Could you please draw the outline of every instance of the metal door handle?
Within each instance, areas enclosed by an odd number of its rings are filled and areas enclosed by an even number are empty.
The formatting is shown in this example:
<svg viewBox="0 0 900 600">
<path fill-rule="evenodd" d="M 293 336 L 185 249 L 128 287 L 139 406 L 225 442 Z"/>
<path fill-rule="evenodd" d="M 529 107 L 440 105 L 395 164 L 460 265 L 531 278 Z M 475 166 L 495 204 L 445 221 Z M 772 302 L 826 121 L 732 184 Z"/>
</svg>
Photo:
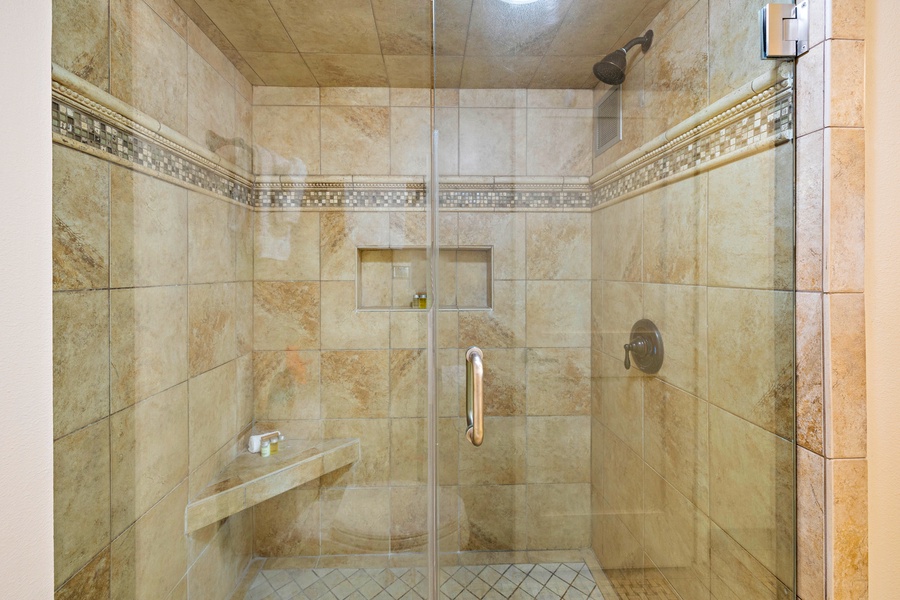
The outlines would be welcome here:
<svg viewBox="0 0 900 600">
<path fill-rule="evenodd" d="M 483 413 L 483 376 L 484 372 L 483 359 L 483 353 L 478 347 L 474 346 L 468 349 L 466 353 L 466 399 L 467 425 L 466 438 L 475 446 L 481 446 L 484 436 Z"/>
</svg>

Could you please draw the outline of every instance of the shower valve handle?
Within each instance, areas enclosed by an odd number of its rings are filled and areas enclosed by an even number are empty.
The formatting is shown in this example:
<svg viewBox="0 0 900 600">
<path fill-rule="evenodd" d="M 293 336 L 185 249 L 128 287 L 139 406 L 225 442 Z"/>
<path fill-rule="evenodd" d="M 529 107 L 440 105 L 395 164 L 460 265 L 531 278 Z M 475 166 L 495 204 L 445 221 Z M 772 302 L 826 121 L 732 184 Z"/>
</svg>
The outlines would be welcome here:
<svg viewBox="0 0 900 600">
<path fill-rule="evenodd" d="M 626 370 L 630 369 L 633 362 L 640 371 L 649 374 L 656 374 L 662 366 L 664 355 L 662 336 L 658 328 L 651 320 L 642 319 L 633 324 L 628 343 L 624 345 L 625 354 L 624 365 Z"/>
<path fill-rule="evenodd" d="M 646 356 L 649 350 L 649 343 L 647 339 L 643 337 L 641 337 L 632 342 L 624 345 L 625 354 L 624 365 L 626 369 L 631 369 L 631 363 L 630 354 L 634 353 L 636 358 L 642 358 Z"/>
</svg>

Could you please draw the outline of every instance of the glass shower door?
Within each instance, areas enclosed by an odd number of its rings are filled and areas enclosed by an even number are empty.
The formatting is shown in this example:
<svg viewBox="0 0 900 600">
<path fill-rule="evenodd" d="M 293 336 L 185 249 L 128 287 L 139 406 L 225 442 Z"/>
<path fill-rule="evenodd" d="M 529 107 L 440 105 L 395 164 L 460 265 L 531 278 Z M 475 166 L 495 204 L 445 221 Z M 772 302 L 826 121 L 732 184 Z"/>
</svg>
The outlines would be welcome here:
<svg viewBox="0 0 900 600">
<path fill-rule="evenodd" d="M 440 197 L 435 217 L 438 245 L 436 458 L 439 583 L 450 598 L 460 594 L 541 597 L 788 598 L 795 588 L 794 331 L 794 97 L 793 64 L 759 60 L 757 5 L 738 8 L 717 2 L 620 3 L 605 13 L 589 2 L 479 0 L 471 4 L 436 0 L 434 105 Z M 467 356 L 474 345 L 483 354 L 484 440 L 478 447 L 468 439 Z M 652 45 L 629 49 L 623 83 L 600 82 L 591 71 L 604 55 L 652 29 Z"/>
<path fill-rule="evenodd" d="M 572 60 L 552 56 L 548 44 L 565 19 L 570 2 L 505 3 L 498 0 L 471 3 L 436 2 L 434 123 L 439 135 L 436 164 L 440 194 L 437 227 L 440 254 L 438 266 L 437 377 L 438 446 L 437 450 L 439 578 L 441 592 L 449 596 L 508 597 L 514 594 L 569 596 L 599 594 L 590 566 L 597 566 L 590 549 L 591 531 L 591 221 L 589 190 L 592 115 L 589 64 L 580 71 Z M 468 394 L 478 367 L 470 363 L 476 347 L 483 358 L 483 441 L 473 444 L 479 419 L 474 402 L 470 420 Z"/>
</svg>

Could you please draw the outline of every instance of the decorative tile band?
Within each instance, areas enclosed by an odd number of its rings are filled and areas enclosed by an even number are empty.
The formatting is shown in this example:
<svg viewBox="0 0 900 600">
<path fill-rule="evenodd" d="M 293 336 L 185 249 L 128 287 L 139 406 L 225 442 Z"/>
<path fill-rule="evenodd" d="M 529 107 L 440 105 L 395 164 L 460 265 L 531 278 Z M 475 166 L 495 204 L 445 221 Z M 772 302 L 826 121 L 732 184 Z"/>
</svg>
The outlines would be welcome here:
<svg viewBox="0 0 900 600">
<path fill-rule="evenodd" d="M 350 208 L 425 209 L 426 204 L 426 189 L 424 183 L 410 183 L 380 184 L 349 182 L 319 182 L 312 181 L 302 183 L 256 184 L 254 188 L 254 206 L 261 208 L 331 208 L 335 209 Z"/>
<path fill-rule="evenodd" d="M 246 205 L 250 205 L 252 198 L 252 189 L 250 185 L 204 164 L 192 156 L 190 151 L 178 152 L 132 130 L 114 125 L 75 102 L 67 102 L 55 93 L 51 105 L 52 131 L 56 134 L 127 162 Z M 135 131 L 140 127 L 135 124 Z"/>
<path fill-rule="evenodd" d="M 792 78 L 785 78 L 741 103 L 705 121 L 669 142 L 616 170 L 592 185 L 593 206 L 599 206 L 689 171 L 695 172 L 712 168 L 731 155 L 736 159 L 743 153 L 777 145 L 793 138 L 793 107 Z"/>
<path fill-rule="evenodd" d="M 425 209 L 427 193 L 425 184 L 373 184 L 353 182 L 339 183 L 323 183 L 312 182 L 303 184 L 257 185 L 254 189 L 254 206 L 261 208 L 358 208 Z M 481 184 L 476 188 L 466 187 L 460 189 L 442 185 L 440 191 L 440 207 L 448 209 L 500 210 L 530 209 L 590 209 L 591 199 L 587 185 L 551 186 L 546 190 L 519 189 L 509 184 Z"/>
<path fill-rule="evenodd" d="M 149 139 L 148 132 L 139 133 L 126 126 L 114 125 L 78 102 L 69 102 L 55 94 L 52 103 L 52 131 L 58 135 L 119 159 L 249 206 L 261 208 L 322 208 L 425 209 L 427 193 L 424 183 L 318 182 L 314 180 L 302 183 L 256 183 L 249 185 L 239 180 L 189 157 L 190 150 L 179 152 Z M 442 207 L 480 209 L 585 209 L 590 207 L 590 195 L 587 185 L 548 185 L 493 183 L 479 184 L 447 184 L 441 186 L 440 199 Z M 134 130 L 142 129 L 135 124 Z"/>
<path fill-rule="evenodd" d="M 440 204 L 442 208 L 473 209 L 588 209 L 592 206 L 588 185 L 549 185 L 533 189 L 538 186 L 517 186 L 513 184 L 497 183 L 492 186 L 488 184 L 479 188 L 466 184 L 440 184 Z"/>
<path fill-rule="evenodd" d="M 494 210 L 586 210 L 635 193 L 683 173 L 715 167 L 723 158 L 793 138 L 793 79 L 786 77 L 772 81 L 769 87 L 707 118 L 686 132 L 621 166 L 590 185 L 524 177 L 514 182 L 485 180 L 465 181 L 455 177 L 440 185 L 440 207 L 451 209 Z M 314 176 L 303 182 L 264 182 L 238 174 L 200 154 L 206 150 L 189 148 L 190 140 L 168 138 L 144 126 L 106 104 L 87 97 L 55 80 L 53 84 L 52 125 L 54 134 L 98 152 L 251 207 L 263 209 L 309 208 L 314 209 L 425 209 L 428 194 L 424 182 L 360 181 L 317 181 Z"/>
</svg>

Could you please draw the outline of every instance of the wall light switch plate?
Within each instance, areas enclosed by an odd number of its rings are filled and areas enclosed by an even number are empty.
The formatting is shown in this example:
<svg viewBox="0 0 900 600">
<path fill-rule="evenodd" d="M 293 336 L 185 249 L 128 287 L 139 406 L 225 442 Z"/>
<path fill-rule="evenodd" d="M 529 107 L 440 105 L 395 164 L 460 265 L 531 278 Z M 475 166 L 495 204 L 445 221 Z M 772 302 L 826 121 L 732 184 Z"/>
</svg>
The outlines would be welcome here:
<svg viewBox="0 0 900 600">
<path fill-rule="evenodd" d="M 407 265 L 393 265 L 393 279 L 409 279 L 410 273 L 410 267 Z"/>
</svg>

